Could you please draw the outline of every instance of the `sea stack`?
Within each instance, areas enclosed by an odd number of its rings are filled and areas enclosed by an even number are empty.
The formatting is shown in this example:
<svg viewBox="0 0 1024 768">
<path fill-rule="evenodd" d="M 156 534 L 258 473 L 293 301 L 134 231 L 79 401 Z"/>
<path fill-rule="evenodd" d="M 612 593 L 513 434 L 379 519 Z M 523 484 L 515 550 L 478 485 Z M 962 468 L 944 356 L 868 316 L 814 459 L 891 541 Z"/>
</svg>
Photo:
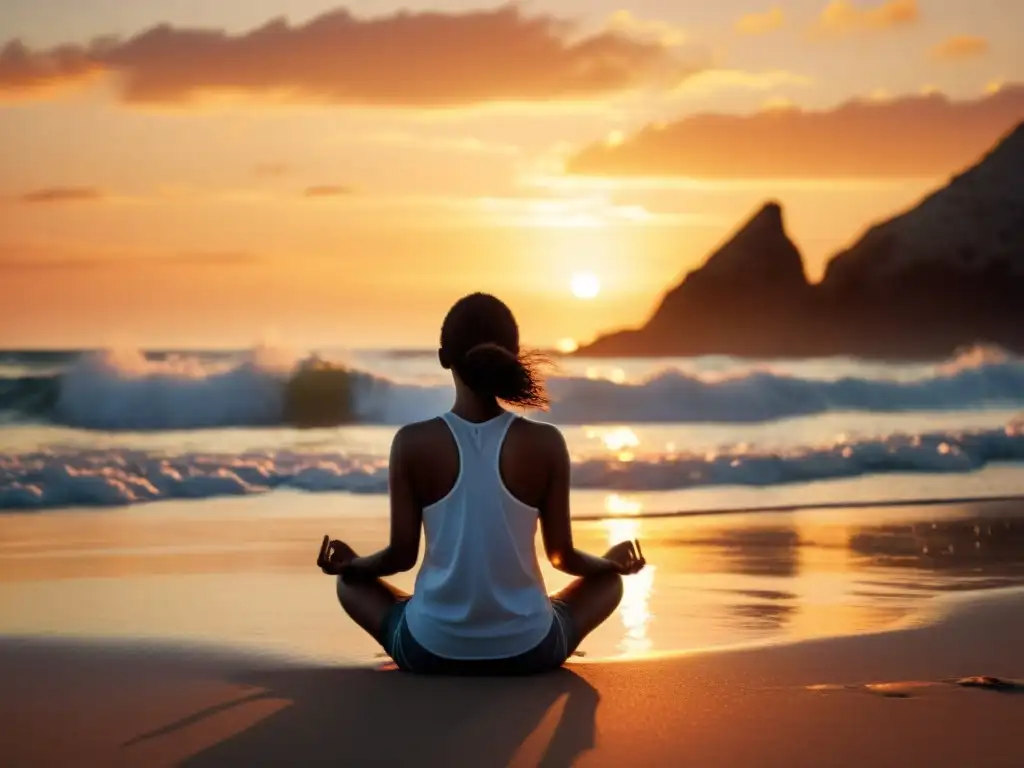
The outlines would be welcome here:
<svg viewBox="0 0 1024 768">
<path fill-rule="evenodd" d="M 781 205 L 768 201 L 697 269 L 687 274 L 679 284 L 667 292 L 645 326 L 640 330 L 614 333 L 603 337 L 581 350 L 581 354 L 606 355 L 644 355 L 757 354 L 764 348 L 788 349 L 797 354 L 805 345 L 801 338 L 801 319 L 811 306 L 812 291 L 805 274 L 801 254 L 785 231 Z"/>
<path fill-rule="evenodd" d="M 665 295 L 648 322 L 641 329 L 608 333 L 576 354 L 600 356 L 685 356 L 723 354 L 757 357 L 849 355 L 883 359 L 931 359 L 944 357 L 970 345 L 991 344 L 1024 353 L 1024 127 L 1022 123 L 977 164 L 909 210 L 869 229 L 857 242 L 831 259 L 821 284 L 807 283 L 800 254 L 784 230 L 781 207 L 768 202 L 703 264 Z"/>
</svg>

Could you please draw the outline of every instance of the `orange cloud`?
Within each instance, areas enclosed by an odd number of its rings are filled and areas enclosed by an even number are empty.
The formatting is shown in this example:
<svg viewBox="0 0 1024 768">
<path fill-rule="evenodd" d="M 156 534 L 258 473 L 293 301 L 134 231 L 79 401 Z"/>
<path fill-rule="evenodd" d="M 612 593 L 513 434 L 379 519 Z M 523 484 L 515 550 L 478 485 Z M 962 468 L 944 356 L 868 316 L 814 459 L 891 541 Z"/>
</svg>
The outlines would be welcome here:
<svg viewBox="0 0 1024 768">
<path fill-rule="evenodd" d="M 612 14 L 608 19 L 607 26 L 610 31 L 638 39 L 652 40 L 665 47 L 674 47 L 682 45 L 687 39 L 687 33 L 680 27 L 664 21 L 639 18 L 627 10 L 621 10 Z"/>
<path fill-rule="evenodd" d="M 839 36 L 858 33 L 886 30 L 916 23 L 921 18 L 917 0 L 886 0 L 877 5 L 864 7 L 856 5 L 850 0 L 833 0 L 823 10 L 812 29 L 816 34 L 828 36 Z"/>
<path fill-rule="evenodd" d="M 74 202 L 100 201 L 104 196 L 102 191 L 93 187 L 50 187 L 29 191 L 19 196 L 18 200 L 23 203 L 30 204 L 52 204 Z"/>
<path fill-rule="evenodd" d="M 645 34 L 632 34 L 628 25 L 581 35 L 571 22 L 548 15 L 527 16 L 515 4 L 460 13 L 406 11 L 374 18 L 358 18 L 345 9 L 330 11 L 299 26 L 278 18 L 253 31 L 236 35 L 217 29 L 186 29 L 163 24 L 124 40 L 105 39 L 86 46 L 72 44 L 34 52 L 15 39 L 0 52 L 0 98 L 25 98 L 56 84 L 76 84 L 100 72 L 114 75 L 122 101 L 135 104 L 186 104 L 209 96 L 238 94 L 268 100 L 369 106 L 434 108 L 498 102 L 587 99 L 667 80 L 675 84 L 686 72 L 672 52 L 675 47 Z"/>
<path fill-rule="evenodd" d="M 798 179 L 921 178 L 947 174 L 970 164 L 1006 131 L 1024 119 L 1024 84 L 1018 84 L 970 101 L 952 101 L 941 94 L 917 95 L 883 100 L 858 99 L 824 111 L 805 111 L 795 108 L 771 108 L 749 115 L 701 114 L 667 124 L 651 125 L 613 145 L 603 140 L 586 147 L 568 161 L 568 173 L 602 176 L 676 176 L 715 179 Z"/>
<path fill-rule="evenodd" d="M 220 252 L 201 251 L 144 255 L 135 253 L 92 251 L 73 253 L 51 252 L 39 246 L 0 246 L 0 272 L 23 272 L 81 270 L 109 268 L 127 269 L 131 268 L 144 270 L 157 267 L 202 266 L 243 267 L 260 263 L 264 259 L 257 254 L 230 251 Z"/>
<path fill-rule="evenodd" d="M 930 52 L 932 59 L 947 61 L 958 61 L 980 57 L 988 53 L 990 49 L 990 45 L 987 39 L 982 37 L 966 35 L 952 37 L 935 46 Z"/>
<path fill-rule="evenodd" d="M 307 187 L 304 191 L 304 197 L 311 198 L 341 197 L 350 195 L 354 192 L 350 187 L 338 185 L 319 185 Z"/>
<path fill-rule="evenodd" d="M 812 78 L 785 70 L 768 70 L 756 72 L 730 69 L 708 69 L 693 76 L 680 86 L 679 91 L 686 93 L 709 93 L 731 89 L 761 91 L 767 91 L 787 86 L 798 87 L 806 87 L 815 83 Z"/>
<path fill-rule="evenodd" d="M 785 18 L 783 9 L 777 5 L 767 11 L 760 13 L 750 13 L 743 16 L 736 22 L 735 29 L 737 33 L 745 35 L 763 35 L 779 29 L 785 24 Z"/>
<path fill-rule="evenodd" d="M 70 84 L 80 84 L 102 73 L 105 69 L 104 65 L 96 60 L 90 52 L 79 46 L 70 45 L 60 46 L 41 52 L 33 52 L 20 41 L 15 39 L 5 44 L 0 50 L 0 100 L 31 97 L 47 93 Z"/>
</svg>

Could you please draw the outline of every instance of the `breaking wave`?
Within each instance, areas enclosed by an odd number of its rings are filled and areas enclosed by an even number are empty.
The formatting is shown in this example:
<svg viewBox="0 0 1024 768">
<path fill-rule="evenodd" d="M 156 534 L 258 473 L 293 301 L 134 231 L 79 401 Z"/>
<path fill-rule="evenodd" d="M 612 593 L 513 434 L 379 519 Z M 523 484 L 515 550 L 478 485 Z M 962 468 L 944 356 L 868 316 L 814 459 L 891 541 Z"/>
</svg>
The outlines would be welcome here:
<svg viewBox="0 0 1024 768">
<path fill-rule="evenodd" d="M 387 492 L 387 468 L 384 458 L 327 453 L 275 451 L 234 454 L 189 453 L 170 455 L 149 451 L 117 449 L 71 449 L 0 455 L 0 509 L 37 509 L 83 505 L 113 506 L 179 498 L 191 499 L 262 493 L 284 487 L 314 492 L 337 491 L 380 494 Z M 717 453 L 672 455 L 652 457 L 590 459 L 573 463 L 573 487 L 630 491 L 683 489 L 704 486 L 766 486 L 885 473 L 963 473 L 977 470 L 993 462 L 1024 461 L 1024 423 L 1012 424 L 1003 429 L 911 435 L 897 434 L 878 439 L 842 441 L 827 445 L 782 451 L 736 450 Z"/>
<path fill-rule="evenodd" d="M 187 355 L 152 358 L 137 352 L 83 353 L 60 374 L 0 379 L 0 420 L 36 419 L 82 428 L 108 430 L 163 430 L 282 425 L 327 426 L 350 423 L 398 424 L 433 416 L 451 405 L 451 386 L 402 383 L 315 359 L 296 361 L 261 348 L 229 362 Z M 1024 361 L 999 354 L 974 351 L 916 378 L 804 378 L 763 369 L 712 377 L 668 369 L 637 383 L 575 377 L 555 377 L 548 382 L 554 403 L 546 418 L 559 424 L 642 423 L 752 423 L 837 411 L 910 412 L 1016 407 L 1024 405 Z"/>
</svg>

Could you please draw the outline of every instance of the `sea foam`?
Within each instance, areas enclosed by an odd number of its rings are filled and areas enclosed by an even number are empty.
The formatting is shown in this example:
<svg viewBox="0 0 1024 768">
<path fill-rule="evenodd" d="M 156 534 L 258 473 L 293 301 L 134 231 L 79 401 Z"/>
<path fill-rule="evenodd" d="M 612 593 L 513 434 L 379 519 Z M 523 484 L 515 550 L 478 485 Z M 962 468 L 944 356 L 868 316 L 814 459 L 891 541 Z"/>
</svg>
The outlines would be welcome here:
<svg viewBox="0 0 1024 768">
<path fill-rule="evenodd" d="M 190 453 L 174 454 L 122 449 L 67 449 L 0 455 L 0 509 L 48 508 L 78 505 L 114 506 L 177 498 L 199 498 L 264 493 L 281 486 L 313 492 L 338 491 L 378 494 L 387 492 L 387 468 L 384 458 L 328 453 L 285 451 L 256 451 L 237 454 Z M 894 472 L 911 473 L 962 473 L 977 470 L 993 462 L 1024 461 L 1024 425 L 1012 424 L 1002 429 L 910 435 L 894 434 L 883 438 L 841 441 L 832 444 L 781 451 L 738 449 L 714 453 L 681 453 L 646 457 L 620 454 L 615 457 L 575 461 L 572 470 L 573 487 L 633 491 L 682 489 L 706 486 L 766 486 Z"/>
</svg>

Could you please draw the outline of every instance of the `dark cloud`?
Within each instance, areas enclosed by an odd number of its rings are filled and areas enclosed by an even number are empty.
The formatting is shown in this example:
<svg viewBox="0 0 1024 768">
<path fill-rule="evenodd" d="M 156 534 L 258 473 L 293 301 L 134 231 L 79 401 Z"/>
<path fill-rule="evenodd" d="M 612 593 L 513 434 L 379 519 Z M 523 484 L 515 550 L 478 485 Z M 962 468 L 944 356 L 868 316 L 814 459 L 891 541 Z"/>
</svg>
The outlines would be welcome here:
<svg viewBox="0 0 1024 768">
<path fill-rule="evenodd" d="M 856 100 L 826 111 L 805 111 L 795 108 L 770 109 L 747 115 L 701 114 L 664 125 L 651 125 L 620 141 L 595 143 L 570 158 L 566 169 L 573 174 L 613 176 L 676 176 L 700 178 L 883 178 L 930 177 L 953 172 L 971 164 L 1003 134 L 1024 119 L 1024 85 L 1014 85 L 973 101 L 953 101 L 942 95 L 910 96 L 887 101 Z"/>
<path fill-rule="evenodd" d="M 353 194 L 352 188 L 341 185 L 319 185 L 307 187 L 303 192 L 303 196 L 309 198 L 341 197 Z"/>
<path fill-rule="evenodd" d="M 670 45 L 650 36 L 612 28 L 583 35 L 568 21 L 548 15 L 527 15 L 512 3 L 498 8 L 455 13 L 408 11 L 375 18 L 358 18 L 345 9 L 333 10 L 297 27 L 280 18 L 248 33 L 235 35 L 217 29 L 187 29 L 162 24 L 123 41 L 107 39 L 86 46 L 70 45 L 34 52 L 15 39 L 0 52 L 0 98 L 28 97 L 44 87 L 80 81 L 101 71 L 117 75 L 122 100 L 142 104 L 183 104 L 208 94 L 237 93 L 273 100 L 331 103 L 351 105 L 431 108 L 508 101 L 538 101 L 594 97 L 667 79 L 676 82 L 685 74 Z"/>
<path fill-rule="evenodd" d="M 97 201 L 103 199 L 104 195 L 102 191 L 93 187 L 50 187 L 30 191 L 18 196 L 18 201 L 27 204 L 55 204 L 60 203 Z"/>
</svg>

